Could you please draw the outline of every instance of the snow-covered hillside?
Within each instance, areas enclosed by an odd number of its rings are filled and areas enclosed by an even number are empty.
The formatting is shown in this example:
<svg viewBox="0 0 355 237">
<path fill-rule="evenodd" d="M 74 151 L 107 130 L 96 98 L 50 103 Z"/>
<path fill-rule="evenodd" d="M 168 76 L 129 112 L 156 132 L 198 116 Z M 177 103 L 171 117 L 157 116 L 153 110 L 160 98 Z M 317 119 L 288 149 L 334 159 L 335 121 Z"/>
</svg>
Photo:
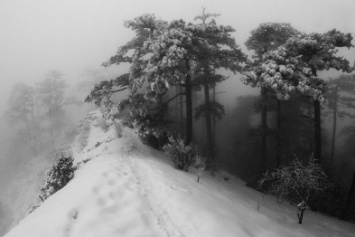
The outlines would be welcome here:
<svg viewBox="0 0 355 237">
<path fill-rule="evenodd" d="M 49 198 L 36 210 L 30 214 L 5 236 L 8 237 L 64 237 L 68 236 L 87 237 L 129 236 L 140 237 L 149 236 L 153 237 L 166 236 L 239 236 L 285 237 L 298 236 L 337 236 L 341 237 L 354 236 L 355 230 L 355 225 L 310 212 L 306 212 L 303 225 L 298 224 L 294 207 L 286 204 L 279 205 L 270 197 L 261 198 L 260 193 L 246 187 L 240 180 L 234 179 L 227 182 L 205 174 L 200 183 L 196 183 L 196 174 L 175 170 L 165 155 L 142 144 L 133 129 L 124 128 L 122 137 L 118 139 L 112 126 L 106 134 L 100 127 L 94 125 L 97 119 L 101 116 L 98 111 L 91 115 L 94 118 L 87 144 L 82 151 L 78 148 L 79 144 L 73 144 L 75 163 L 81 163 L 73 179 L 62 189 Z"/>
</svg>

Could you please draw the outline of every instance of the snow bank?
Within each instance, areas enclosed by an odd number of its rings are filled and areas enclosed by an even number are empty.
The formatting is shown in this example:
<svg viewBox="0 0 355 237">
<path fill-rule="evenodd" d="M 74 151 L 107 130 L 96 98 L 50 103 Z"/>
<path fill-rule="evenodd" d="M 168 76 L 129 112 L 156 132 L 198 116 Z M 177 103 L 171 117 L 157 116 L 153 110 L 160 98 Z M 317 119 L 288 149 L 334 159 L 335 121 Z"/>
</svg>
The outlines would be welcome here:
<svg viewBox="0 0 355 237">
<path fill-rule="evenodd" d="M 196 175 L 174 169 L 168 159 L 160 152 L 141 144 L 134 130 L 124 127 L 122 138 L 117 138 L 113 126 L 106 134 L 98 127 L 94 126 L 96 119 L 101 115 L 97 112 L 91 115 L 93 121 L 86 146 L 81 150 L 73 148 L 75 152 L 74 158 L 80 167 L 75 174 L 75 178 L 66 186 L 50 197 L 35 211 L 29 215 L 16 227 L 5 236 L 7 237 L 76 236 L 80 237 L 101 236 L 150 236 L 154 237 L 165 236 L 236 236 L 240 237 L 247 236 L 279 237 L 300 236 L 337 236 L 341 237 L 354 236 L 355 226 L 351 224 L 343 222 L 314 213 L 306 212 L 303 226 L 298 224 L 294 207 L 285 204 L 279 205 L 270 197 L 261 198 L 259 193 L 246 187 L 240 180 L 234 180 L 227 182 L 218 180 L 205 174 L 200 183 L 196 183 Z"/>
</svg>

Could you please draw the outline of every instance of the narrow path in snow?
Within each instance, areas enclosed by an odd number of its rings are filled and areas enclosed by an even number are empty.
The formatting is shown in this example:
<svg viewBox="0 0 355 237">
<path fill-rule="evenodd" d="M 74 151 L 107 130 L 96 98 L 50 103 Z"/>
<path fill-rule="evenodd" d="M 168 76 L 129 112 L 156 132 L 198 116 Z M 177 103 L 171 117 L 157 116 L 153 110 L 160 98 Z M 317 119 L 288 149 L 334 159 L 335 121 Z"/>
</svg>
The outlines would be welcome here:
<svg viewBox="0 0 355 237">
<path fill-rule="evenodd" d="M 110 169 L 103 172 L 99 181 L 92 189 L 93 203 L 96 207 L 91 207 L 89 211 L 94 213 L 88 215 L 79 211 L 78 222 L 72 229 L 70 236 L 112 236 L 113 232 L 120 236 L 146 236 L 152 237 L 167 236 L 158 224 L 159 221 L 154 222 L 154 216 L 149 209 L 143 193 L 141 190 L 139 179 L 136 178 L 130 165 L 128 156 L 112 156 L 105 156 L 105 160 L 109 162 Z M 96 220 L 100 217 L 100 221 Z"/>
<path fill-rule="evenodd" d="M 167 210 L 161 205 L 157 204 L 157 199 L 152 191 L 153 189 L 151 182 L 151 176 L 144 175 L 138 167 L 137 163 L 141 163 L 141 159 L 145 158 L 141 152 L 141 148 L 140 141 L 137 141 L 136 135 L 131 131 L 127 131 L 129 138 L 127 144 L 121 150 L 122 157 L 130 167 L 130 172 L 133 176 L 132 175 L 132 179 L 137 186 L 137 191 L 141 196 L 143 201 L 149 209 L 152 214 L 156 220 L 157 226 L 166 232 L 166 236 L 173 237 L 177 237 L 190 236 L 183 233 L 170 217 L 169 210 Z M 149 166 L 145 166 L 145 171 L 150 173 L 155 172 L 161 172 L 158 170 L 154 170 Z"/>
</svg>

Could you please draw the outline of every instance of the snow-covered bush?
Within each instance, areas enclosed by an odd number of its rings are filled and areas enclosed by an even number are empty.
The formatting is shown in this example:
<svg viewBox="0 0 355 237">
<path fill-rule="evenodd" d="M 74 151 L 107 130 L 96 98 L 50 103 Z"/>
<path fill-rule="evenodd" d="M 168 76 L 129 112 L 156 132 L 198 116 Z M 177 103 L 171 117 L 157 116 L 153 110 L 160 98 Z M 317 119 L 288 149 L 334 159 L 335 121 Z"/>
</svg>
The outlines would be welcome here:
<svg viewBox="0 0 355 237">
<path fill-rule="evenodd" d="M 277 169 L 273 172 L 266 172 L 261 180 L 259 181 L 260 187 L 264 186 L 265 190 L 276 196 L 279 202 L 286 200 L 297 204 L 297 213 L 300 225 L 302 222 L 304 212 L 308 207 L 308 201 L 311 196 L 325 191 L 327 177 L 321 166 L 315 162 L 315 161 L 312 157 L 309 163 L 305 166 L 299 159 L 295 158 L 289 165 Z"/>
<path fill-rule="evenodd" d="M 197 172 L 197 182 L 199 182 L 203 173 L 206 168 L 206 159 L 203 157 L 199 155 L 197 155 L 195 156 L 195 160 L 194 167 L 196 168 Z"/>
<path fill-rule="evenodd" d="M 54 163 L 52 167 L 46 174 L 43 185 L 41 188 L 42 195 L 40 197 L 43 201 L 56 192 L 65 186 L 74 176 L 74 172 L 76 168 L 73 164 L 73 160 L 71 156 L 68 156 L 62 153 L 62 157 Z"/>
<path fill-rule="evenodd" d="M 193 164 L 194 164 L 196 158 L 197 152 L 196 146 L 192 144 L 188 145 L 185 145 L 184 140 L 179 137 L 175 138 L 172 136 L 169 137 L 169 142 L 165 145 L 163 146 L 163 150 L 166 152 L 173 162 L 174 166 L 179 169 L 186 171 L 187 171 L 189 167 Z"/>
<path fill-rule="evenodd" d="M 144 143 L 154 148 L 158 149 L 162 149 L 169 141 L 169 137 L 170 133 L 163 126 L 161 127 L 154 127 L 152 128 L 148 126 L 141 126 L 138 134 L 142 141 Z"/>
<path fill-rule="evenodd" d="M 112 120 L 119 117 L 119 114 L 120 112 L 118 108 L 119 105 L 118 104 L 113 102 L 109 100 L 106 100 L 102 102 L 100 108 L 101 113 L 105 119 Z"/>
</svg>

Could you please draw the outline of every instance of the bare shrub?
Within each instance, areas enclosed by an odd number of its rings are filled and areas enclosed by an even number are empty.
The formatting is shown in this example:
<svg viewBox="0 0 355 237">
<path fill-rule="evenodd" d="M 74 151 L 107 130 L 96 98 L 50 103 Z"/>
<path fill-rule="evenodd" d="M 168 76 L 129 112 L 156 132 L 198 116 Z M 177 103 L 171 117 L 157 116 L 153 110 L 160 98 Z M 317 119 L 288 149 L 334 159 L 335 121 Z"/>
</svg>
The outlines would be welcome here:
<svg viewBox="0 0 355 237">
<path fill-rule="evenodd" d="M 308 209 L 308 201 L 311 196 L 326 190 L 326 183 L 327 177 L 321 166 L 315 162 L 315 161 L 311 156 L 310 162 L 305 166 L 300 160 L 296 158 L 289 165 L 277 169 L 273 172 L 266 172 L 263 177 L 259 182 L 260 187 L 264 186 L 265 190 L 276 196 L 279 202 L 286 200 L 290 201 L 292 203 L 297 203 L 297 213 L 300 225 L 302 222 L 304 210 Z"/>
</svg>

